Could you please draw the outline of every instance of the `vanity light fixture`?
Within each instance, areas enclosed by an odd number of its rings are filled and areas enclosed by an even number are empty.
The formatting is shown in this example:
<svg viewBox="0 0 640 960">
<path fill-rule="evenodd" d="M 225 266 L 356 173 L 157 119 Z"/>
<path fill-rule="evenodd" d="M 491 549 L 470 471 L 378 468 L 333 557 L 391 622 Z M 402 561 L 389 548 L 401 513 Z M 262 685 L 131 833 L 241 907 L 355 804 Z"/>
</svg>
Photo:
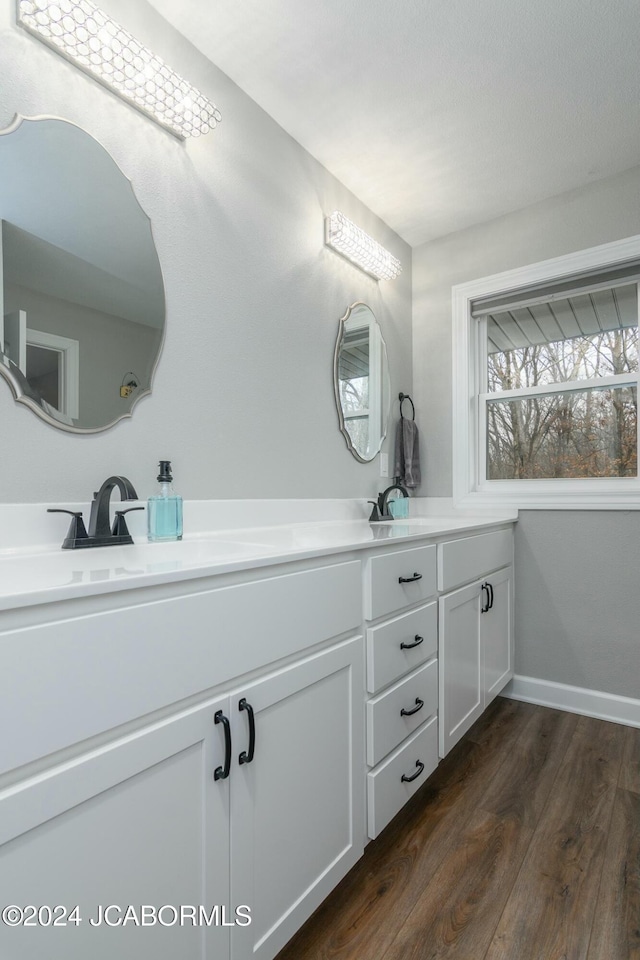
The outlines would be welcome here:
<svg viewBox="0 0 640 960">
<path fill-rule="evenodd" d="M 378 279 L 389 280 L 394 279 L 401 273 L 402 267 L 401 262 L 364 231 L 340 212 L 336 211 L 325 219 L 325 244 L 337 251 L 365 271 Z"/>
<path fill-rule="evenodd" d="M 17 0 L 17 23 L 179 138 L 193 137 L 208 133 L 222 118 L 216 106 L 115 21 L 89 0 Z"/>
</svg>

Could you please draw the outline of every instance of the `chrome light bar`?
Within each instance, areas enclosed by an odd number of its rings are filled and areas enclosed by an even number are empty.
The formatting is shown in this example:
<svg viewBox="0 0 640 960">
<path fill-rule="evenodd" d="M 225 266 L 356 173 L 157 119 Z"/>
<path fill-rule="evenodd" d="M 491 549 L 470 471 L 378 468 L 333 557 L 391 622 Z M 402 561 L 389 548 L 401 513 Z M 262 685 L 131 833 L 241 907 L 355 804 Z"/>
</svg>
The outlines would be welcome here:
<svg viewBox="0 0 640 960">
<path fill-rule="evenodd" d="M 28 31 L 179 138 L 194 137 L 208 133 L 222 118 L 216 106 L 115 21 L 89 0 L 17 0 L 17 22 Z"/>
<path fill-rule="evenodd" d="M 340 212 L 336 211 L 325 219 L 325 244 L 337 251 L 365 271 L 378 279 L 389 280 L 394 279 L 401 273 L 402 267 L 401 262 L 364 231 Z"/>
</svg>

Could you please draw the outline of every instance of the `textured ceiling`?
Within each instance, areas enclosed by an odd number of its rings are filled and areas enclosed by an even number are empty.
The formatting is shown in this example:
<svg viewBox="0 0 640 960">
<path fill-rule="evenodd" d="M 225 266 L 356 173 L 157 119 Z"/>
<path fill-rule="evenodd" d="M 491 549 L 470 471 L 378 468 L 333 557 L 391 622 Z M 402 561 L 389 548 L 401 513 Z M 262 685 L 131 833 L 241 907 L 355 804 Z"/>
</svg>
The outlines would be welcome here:
<svg viewBox="0 0 640 960">
<path fill-rule="evenodd" d="M 636 0 L 408 0 L 183 0 L 151 0 L 152 5 L 368 206 L 413 246 L 640 164 L 640 3 Z"/>
</svg>

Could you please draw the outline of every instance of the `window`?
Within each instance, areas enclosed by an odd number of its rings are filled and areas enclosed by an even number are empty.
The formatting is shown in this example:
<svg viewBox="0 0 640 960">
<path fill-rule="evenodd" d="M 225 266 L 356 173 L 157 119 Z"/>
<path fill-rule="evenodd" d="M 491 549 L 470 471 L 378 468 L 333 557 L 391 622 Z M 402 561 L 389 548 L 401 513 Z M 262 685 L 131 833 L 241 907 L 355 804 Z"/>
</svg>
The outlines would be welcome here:
<svg viewBox="0 0 640 960">
<path fill-rule="evenodd" d="M 640 484 L 638 478 L 638 315 L 640 268 L 640 237 L 624 241 L 454 288 L 454 464 L 456 501 L 464 503 L 502 503 L 521 506 L 640 506 Z"/>
<path fill-rule="evenodd" d="M 343 340 L 343 346 L 339 357 L 338 374 L 340 397 L 345 426 L 357 450 L 368 451 L 369 441 L 369 329 L 368 323 L 345 332 Z"/>
<path fill-rule="evenodd" d="M 384 437 L 383 412 L 388 391 L 383 373 L 386 354 L 384 345 L 375 318 L 371 319 L 371 312 L 365 307 L 368 316 L 362 316 L 354 311 L 344 328 L 338 360 L 337 373 L 340 405 L 346 430 L 357 454 L 364 461 L 371 460 L 377 452 Z"/>
</svg>

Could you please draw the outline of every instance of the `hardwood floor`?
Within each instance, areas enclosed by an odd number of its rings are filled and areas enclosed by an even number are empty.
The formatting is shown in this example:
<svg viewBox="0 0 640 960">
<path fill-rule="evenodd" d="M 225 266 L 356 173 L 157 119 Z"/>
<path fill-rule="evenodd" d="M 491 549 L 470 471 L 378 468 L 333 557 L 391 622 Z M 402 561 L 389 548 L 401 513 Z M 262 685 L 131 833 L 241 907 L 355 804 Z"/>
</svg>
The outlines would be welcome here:
<svg viewBox="0 0 640 960">
<path fill-rule="evenodd" d="M 618 960 L 640 960 L 640 730 L 499 697 L 382 835 L 368 846 L 362 859 L 278 956 L 277 960 Z"/>
</svg>

